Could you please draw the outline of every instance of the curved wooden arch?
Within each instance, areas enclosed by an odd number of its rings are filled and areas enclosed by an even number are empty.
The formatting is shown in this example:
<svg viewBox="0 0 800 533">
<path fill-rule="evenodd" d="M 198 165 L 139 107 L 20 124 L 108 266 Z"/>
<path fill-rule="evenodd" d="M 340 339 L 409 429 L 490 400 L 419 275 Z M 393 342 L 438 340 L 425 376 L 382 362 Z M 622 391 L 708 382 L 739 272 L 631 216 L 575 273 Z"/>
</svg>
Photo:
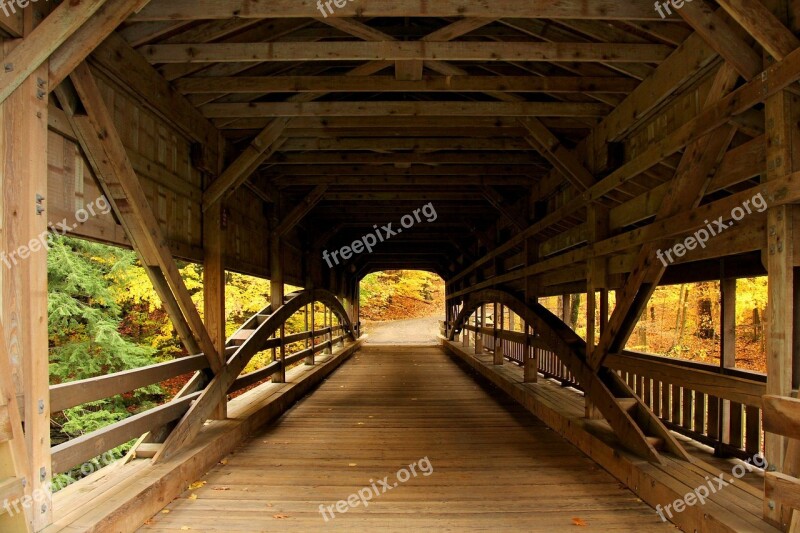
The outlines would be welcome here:
<svg viewBox="0 0 800 533">
<path fill-rule="evenodd" d="M 257 331 L 270 322 L 270 327 L 277 322 L 278 326 L 270 332 L 264 340 L 273 334 L 287 320 L 304 306 L 316 302 L 324 303 L 338 318 L 346 333 L 353 339 L 353 327 L 349 316 L 341 303 L 335 295 L 329 291 L 321 289 L 299 291 L 286 295 L 287 301 L 279 308 L 277 313 L 273 313 L 271 304 L 268 305 L 245 322 L 236 332 L 249 331 Z M 259 350 L 251 353 L 244 364 L 245 367 Z M 261 318 L 270 316 L 266 322 L 260 322 Z M 239 353 L 244 344 L 236 349 Z M 241 357 L 248 357 L 244 353 Z M 228 361 L 233 358 L 234 353 Z"/>
<path fill-rule="evenodd" d="M 528 305 L 511 293 L 496 289 L 485 289 L 468 294 L 447 338 L 452 341 L 468 319 L 480 305 L 498 303 L 510 309 L 534 329 L 534 333 L 569 369 L 583 388 L 586 395 L 601 412 L 617 434 L 623 444 L 633 452 L 654 462 L 663 462 L 655 446 L 663 445 L 666 450 L 683 459 L 690 460 L 690 456 L 649 407 L 640 400 L 616 372 L 604 367 L 594 371 L 586 360 L 586 342 L 561 320 L 539 303 Z"/>
<path fill-rule="evenodd" d="M 273 312 L 254 315 L 246 324 L 257 324 L 261 317 L 268 316 L 263 322 L 257 325 L 252 333 L 236 351 L 230 356 L 220 372 L 215 375 L 199 397 L 171 433 L 164 444 L 162 453 L 154 459 L 159 460 L 166 459 L 196 437 L 206 420 L 210 418 L 233 384 L 253 357 L 262 350 L 266 341 L 275 334 L 290 317 L 307 305 L 314 302 L 322 302 L 337 316 L 351 340 L 355 340 L 351 321 L 344 307 L 335 295 L 329 291 L 321 289 L 314 289 L 292 293 L 284 304 Z M 272 311 L 271 305 L 263 311 Z"/>
<path fill-rule="evenodd" d="M 512 294 L 508 292 L 496 289 L 486 289 L 470 294 L 466 299 L 464 305 L 456 319 L 448 338 L 453 341 L 456 334 L 461 331 L 465 322 L 479 306 L 491 303 L 501 304 L 510 309 L 533 327 L 535 334 L 542 336 L 543 340 L 553 342 L 560 341 L 579 357 L 583 357 L 586 347 L 585 341 L 579 337 L 576 333 L 542 305 L 537 303 L 529 306 Z M 552 350 L 558 353 L 559 346 L 552 346 Z"/>
</svg>

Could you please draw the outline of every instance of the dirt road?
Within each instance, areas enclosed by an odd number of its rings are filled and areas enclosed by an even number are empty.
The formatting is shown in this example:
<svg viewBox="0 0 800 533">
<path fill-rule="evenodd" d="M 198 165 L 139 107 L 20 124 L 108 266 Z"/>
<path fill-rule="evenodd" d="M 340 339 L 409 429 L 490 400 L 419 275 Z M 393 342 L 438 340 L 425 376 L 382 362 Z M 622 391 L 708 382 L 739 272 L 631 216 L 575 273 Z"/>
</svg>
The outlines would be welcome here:
<svg viewBox="0 0 800 533">
<path fill-rule="evenodd" d="M 436 316 L 426 318 L 409 319 L 385 322 L 372 322 L 363 324 L 363 331 L 369 335 L 366 343 L 371 344 L 421 345 L 439 344 L 439 320 Z"/>
</svg>

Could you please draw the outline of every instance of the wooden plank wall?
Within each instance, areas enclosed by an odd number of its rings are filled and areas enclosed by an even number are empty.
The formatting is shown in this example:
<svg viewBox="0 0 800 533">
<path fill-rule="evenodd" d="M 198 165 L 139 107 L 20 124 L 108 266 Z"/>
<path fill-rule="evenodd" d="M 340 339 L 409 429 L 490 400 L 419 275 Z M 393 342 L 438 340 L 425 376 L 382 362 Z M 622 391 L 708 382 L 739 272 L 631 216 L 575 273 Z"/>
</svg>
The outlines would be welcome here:
<svg viewBox="0 0 800 533">
<path fill-rule="evenodd" d="M 95 71 L 105 101 L 113 113 L 121 135 L 157 220 L 175 256 L 188 261 L 202 262 L 202 192 L 208 178 L 191 164 L 192 143 L 178 129 L 150 110 L 142 106 L 106 76 Z M 65 218 L 73 225 L 76 211 L 85 207 L 100 196 L 100 190 L 90 168 L 82 156 L 62 112 L 52 105 L 48 141 L 48 166 L 49 222 L 56 224 Z M 254 276 L 269 277 L 267 232 L 262 230 L 268 228 L 263 201 L 241 188 L 226 204 L 227 223 L 226 238 L 227 245 L 226 262 L 230 269 Z M 124 232 L 111 215 L 98 215 L 79 225 L 71 235 L 116 245 L 130 246 Z M 287 250 L 287 280 L 297 284 L 303 279 L 299 253 Z"/>
</svg>

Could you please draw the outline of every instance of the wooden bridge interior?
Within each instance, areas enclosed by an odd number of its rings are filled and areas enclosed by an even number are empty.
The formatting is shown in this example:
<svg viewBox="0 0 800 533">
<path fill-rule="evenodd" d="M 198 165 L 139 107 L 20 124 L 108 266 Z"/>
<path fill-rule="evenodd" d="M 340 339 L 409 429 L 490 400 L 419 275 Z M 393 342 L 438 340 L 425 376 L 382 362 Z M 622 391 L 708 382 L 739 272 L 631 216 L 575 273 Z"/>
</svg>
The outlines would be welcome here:
<svg viewBox="0 0 800 533">
<path fill-rule="evenodd" d="M 0 152 L 0 318 L 0 501 L 21 503 L 0 509 L 0 531 L 313 530 L 319 528 L 558 530 L 582 525 L 602 531 L 666 530 L 656 510 L 673 505 L 666 518 L 685 531 L 800 531 L 800 419 L 799 290 L 795 287 L 800 193 L 800 5 L 794 0 L 593 0 L 213 0 L 2 0 L 0 4 Z M 71 235 L 135 249 L 190 356 L 143 369 L 49 386 L 45 235 L 62 218 Z M 359 282 L 366 274 L 391 268 L 436 272 L 447 284 L 440 348 L 365 349 L 359 318 Z M 636 322 L 659 284 L 720 281 L 723 325 L 720 366 L 684 362 L 624 350 Z M 189 373 L 194 377 L 171 402 L 55 447 L 50 445 L 50 414 Z M 736 278 L 768 275 L 767 373 L 735 368 Z M 417 458 L 427 454 L 440 472 L 375 501 L 372 513 L 355 509 L 327 524 L 316 511 Z M 272 302 L 226 338 L 224 281 L 227 270 L 270 279 Z M 127 458 L 52 495 L 53 478 L 134 438 L 138 442 Z M 585 339 L 539 303 L 543 297 L 581 293 L 588 303 Z M 688 503 L 690 493 L 761 453 L 769 464 L 700 502 Z M 179 273 L 178 260 L 204 266 L 202 317 Z M 242 373 L 256 354 L 267 350 L 274 359 L 260 371 Z M 304 316 L 306 332 L 288 335 L 286 322 Z M 101 195 L 111 204 L 108 214 L 87 211 Z M 380 420 L 359 434 L 364 415 Z M 259 485 L 261 498 L 241 494 Z"/>
</svg>

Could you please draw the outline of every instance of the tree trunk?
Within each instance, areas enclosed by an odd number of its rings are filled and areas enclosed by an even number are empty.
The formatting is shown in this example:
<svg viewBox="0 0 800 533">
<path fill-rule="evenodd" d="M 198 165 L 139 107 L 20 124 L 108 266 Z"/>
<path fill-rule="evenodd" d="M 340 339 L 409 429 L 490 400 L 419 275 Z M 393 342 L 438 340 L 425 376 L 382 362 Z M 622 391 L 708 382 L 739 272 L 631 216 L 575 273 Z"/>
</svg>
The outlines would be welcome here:
<svg viewBox="0 0 800 533">
<path fill-rule="evenodd" d="M 698 327 L 696 333 L 696 337 L 703 339 L 712 339 L 714 336 L 714 325 L 712 309 L 712 301 L 708 298 L 703 298 L 698 301 Z"/>
<path fill-rule="evenodd" d="M 570 325 L 573 330 L 576 329 L 578 321 L 581 302 L 581 294 L 576 294 L 571 297 L 571 308 Z"/>
</svg>

